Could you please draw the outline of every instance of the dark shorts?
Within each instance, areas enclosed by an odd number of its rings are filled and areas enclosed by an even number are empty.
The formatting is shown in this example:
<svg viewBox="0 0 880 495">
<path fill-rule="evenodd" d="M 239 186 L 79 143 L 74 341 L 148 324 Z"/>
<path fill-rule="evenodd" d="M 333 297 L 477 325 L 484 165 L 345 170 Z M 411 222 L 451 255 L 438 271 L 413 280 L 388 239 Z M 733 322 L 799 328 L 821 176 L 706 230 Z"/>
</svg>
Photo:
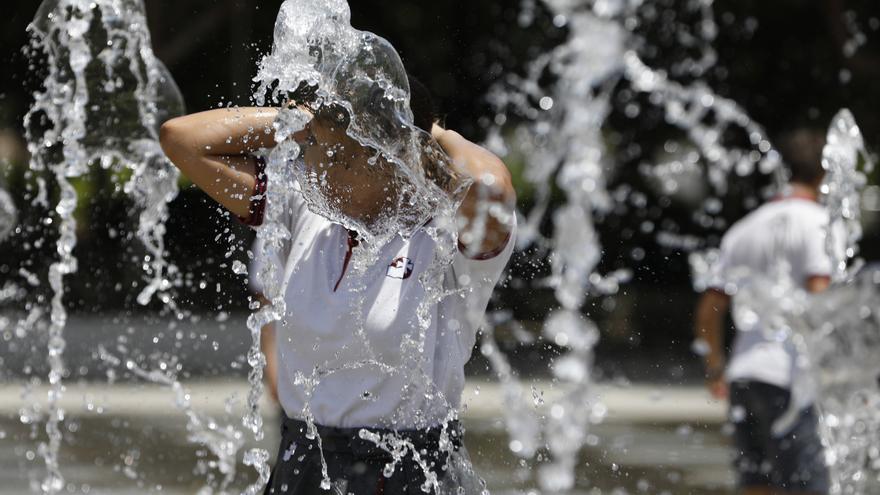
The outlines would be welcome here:
<svg viewBox="0 0 880 495">
<path fill-rule="evenodd" d="M 818 418 L 814 407 L 803 410 L 790 430 L 784 436 L 776 437 L 771 432 L 772 424 L 787 411 L 791 394 L 788 390 L 768 384 L 754 381 L 731 382 L 730 389 L 730 419 L 735 428 L 734 443 L 736 450 L 735 466 L 741 487 L 773 487 L 787 491 L 816 494 L 827 494 L 829 490 L 829 475 L 818 430 Z"/>
<path fill-rule="evenodd" d="M 359 428 L 337 428 L 317 426 L 318 437 L 308 438 L 306 422 L 287 418 L 282 425 L 282 439 L 277 458 L 265 494 L 352 495 L 406 494 L 419 495 L 429 494 L 442 495 L 459 493 L 478 495 L 482 490 L 482 482 L 473 472 L 466 452 L 461 443 L 461 431 L 457 423 L 452 423 L 446 430 L 446 437 L 441 437 L 441 429 L 403 431 L 395 433 L 388 430 L 370 428 L 369 431 L 411 445 L 419 454 L 416 460 L 411 448 L 404 447 L 395 463 L 395 457 L 372 441 L 361 438 Z M 322 451 L 331 485 L 321 488 L 324 477 L 321 458 Z M 425 467 L 431 477 L 436 479 L 436 483 L 429 482 Z"/>
</svg>

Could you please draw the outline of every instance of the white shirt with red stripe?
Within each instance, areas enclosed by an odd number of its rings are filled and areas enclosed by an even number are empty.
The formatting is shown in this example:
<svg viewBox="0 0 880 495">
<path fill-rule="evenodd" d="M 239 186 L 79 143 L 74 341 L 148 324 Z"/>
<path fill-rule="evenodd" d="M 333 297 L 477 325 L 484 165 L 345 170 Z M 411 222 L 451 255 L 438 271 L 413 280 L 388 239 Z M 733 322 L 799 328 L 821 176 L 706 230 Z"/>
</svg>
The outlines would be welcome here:
<svg viewBox="0 0 880 495">
<path fill-rule="evenodd" d="M 769 284 L 780 282 L 766 277 L 789 277 L 785 284 L 797 290 L 805 290 L 808 278 L 815 276 L 831 276 L 832 261 L 827 251 L 826 237 L 829 223 L 828 211 L 821 205 L 810 199 L 795 197 L 785 197 L 766 203 L 733 225 L 723 238 L 713 288 L 732 294 L 746 290 L 752 285 L 764 290 Z M 758 381 L 786 388 L 791 386 L 796 367 L 797 350 L 789 340 L 765 331 L 767 315 L 757 314 L 756 317 L 735 319 L 737 330 L 726 374 L 727 381 L 748 380 Z M 733 297 L 734 311 L 736 311 L 737 298 Z"/>
<path fill-rule="evenodd" d="M 348 265 L 352 249 L 358 249 L 348 230 L 310 211 L 298 191 L 293 193 L 284 217 L 292 235 L 278 261 L 283 269 L 286 318 L 275 324 L 279 367 L 279 399 L 288 417 L 303 419 L 310 413 L 316 424 L 338 427 L 386 427 L 400 429 L 424 428 L 445 422 L 451 408 L 459 409 L 464 383 L 464 364 L 469 360 L 489 299 L 512 253 L 516 230 L 499 252 L 483 254 L 477 260 L 457 251 L 454 261 L 443 273 L 443 288 L 447 296 L 430 307 L 430 324 L 425 330 L 424 348 L 401 352 L 401 343 L 409 337 L 415 341 L 420 329 L 416 310 L 427 295 L 419 278 L 434 260 L 435 241 L 424 231 L 418 231 L 408 240 L 396 237 L 379 251 L 379 261 L 359 277 Z M 250 268 L 252 288 L 259 291 L 262 285 L 253 276 L 258 273 L 260 259 Z M 359 298 L 363 296 L 362 311 L 358 311 Z"/>
</svg>

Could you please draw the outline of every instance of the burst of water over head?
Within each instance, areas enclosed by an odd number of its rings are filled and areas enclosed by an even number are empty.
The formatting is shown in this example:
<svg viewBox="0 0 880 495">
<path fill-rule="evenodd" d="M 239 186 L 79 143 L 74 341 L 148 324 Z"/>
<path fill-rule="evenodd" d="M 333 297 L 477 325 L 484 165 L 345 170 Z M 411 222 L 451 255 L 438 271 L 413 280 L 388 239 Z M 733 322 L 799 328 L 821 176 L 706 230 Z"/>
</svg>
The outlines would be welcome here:
<svg viewBox="0 0 880 495">
<path fill-rule="evenodd" d="M 415 125 L 410 107 L 410 89 L 405 69 L 394 47 L 384 39 L 372 33 L 354 29 L 350 24 L 350 11 L 346 1 L 320 2 L 305 0 L 286 0 L 281 8 L 276 22 L 273 51 L 262 60 L 256 80 L 261 84 L 257 94 L 262 97 L 267 93 L 276 100 L 306 104 L 315 115 L 326 116 L 325 123 L 334 132 L 342 131 L 351 141 L 337 140 L 336 144 L 360 149 L 321 149 L 331 160 L 319 160 L 321 153 L 313 153 L 316 158 L 297 161 L 298 156 L 269 155 L 298 165 L 294 167 L 295 179 L 301 184 L 303 195 L 313 211 L 364 235 L 368 241 L 380 245 L 395 235 L 407 237 L 440 212 L 454 211 L 469 184 L 451 168 L 447 158 L 428 134 Z M 326 187 L 327 180 L 342 182 L 341 176 L 352 173 L 352 169 L 334 174 L 327 169 L 341 166 L 332 160 L 334 153 L 363 154 L 357 167 L 363 170 L 361 178 L 348 181 L 347 188 L 355 187 L 358 181 L 380 181 L 387 192 L 379 215 L 365 219 L 345 210 L 337 193 L 345 188 Z M 280 139 L 286 139 L 299 130 L 281 126 Z M 281 114 L 302 111 L 295 108 L 283 108 Z M 303 156 L 310 156 L 307 148 Z"/>
</svg>

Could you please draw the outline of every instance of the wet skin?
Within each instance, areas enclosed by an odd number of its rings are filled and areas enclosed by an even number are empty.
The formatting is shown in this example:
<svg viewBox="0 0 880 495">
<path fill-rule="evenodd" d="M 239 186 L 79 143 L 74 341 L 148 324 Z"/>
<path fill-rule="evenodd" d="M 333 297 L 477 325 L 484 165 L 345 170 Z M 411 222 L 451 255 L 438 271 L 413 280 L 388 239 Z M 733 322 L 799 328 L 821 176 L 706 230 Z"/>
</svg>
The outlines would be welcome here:
<svg viewBox="0 0 880 495">
<path fill-rule="evenodd" d="M 368 224 L 378 219 L 382 212 L 399 204 L 400 191 L 398 185 L 401 177 L 394 172 L 394 166 L 383 158 L 373 149 L 363 146 L 345 133 L 344 127 L 320 116 L 311 120 L 302 131 L 293 136 L 303 148 L 303 158 L 307 171 L 315 176 L 322 194 L 344 215 L 355 218 Z"/>
</svg>

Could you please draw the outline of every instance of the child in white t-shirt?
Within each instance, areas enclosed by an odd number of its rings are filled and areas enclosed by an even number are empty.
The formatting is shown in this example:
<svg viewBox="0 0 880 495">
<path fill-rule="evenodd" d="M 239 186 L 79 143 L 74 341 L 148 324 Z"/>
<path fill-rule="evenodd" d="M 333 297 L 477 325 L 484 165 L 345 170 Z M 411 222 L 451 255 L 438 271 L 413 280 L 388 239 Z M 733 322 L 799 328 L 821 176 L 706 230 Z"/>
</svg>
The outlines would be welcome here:
<svg viewBox="0 0 880 495">
<path fill-rule="evenodd" d="M 413 123 L 432 136 L 449 156 L 457 172 L 475 180 L 458 211 L 462 233 L 480 221 L 483 234 L 478 241 L 462 235 L 458 251 L 440 278 L 445 296 L 429 304 L 427 326 L 417 311 L 429 295 L 419 276 L 433 264 L 436 243 L 428 233 L 430 221 L 407 240 L 397 236 L 378 249 L 378 262 L 355 277 L 348 264 L 360 244 L 359 234 L 310 211 L 299 189 L 290 191 L 282 220 L 291 234 L 277 259 L 256 261 L 275 264 L 284 276 L 286 315 L 276 326 L 279 400 L 286 413 L 278 459 L 266 493 L 323 493 L 327 478 L 340 493 L 422 493 L 423 484 L 438 494 L 455 485 L 473 493 L 465 468 L 454 469 L 447 463 L 449 451 L 464 454 L 454 412 L 458 408 L 464 383 L 464 366 L 470 355 L 488 300 L 511 254 L 515 232 L 513 209 L 515 195 L 506 166 L 493 154 L 452 132 L 434 125 L 427 93 L 411 80 Z M 278 110 L 267 108 L 239 108 L 208 111 L 171 120 L 162 127 L 161 143 L 167 155 L 196 185 L 248 224 L 260 225 L 264 208 L 265 175 L 254 151 L 274 146 L 273 125 Z M 376 155 L 346 134 L 345 124 L 317 111 L 305 129 L 293 137 L 304 146 L 304 167 L 333 167 L 327 178 L 330 190 L 340 191 L 335 203 L 344 214 L 364 219 L 391 207 L 381 175 L 363 172 L 369 167 L 391 167 L 388 163 L 367 162 Z M 383 469 L 393 461 L 385 448 L 376 447 L 392 431 L 396 447 L 410 446 L 390 477 Z M 495 203 L 495 214 L 481 219 L 480 201 Z M 422 342 L 415 358 L 402 352 L 409 340 Z M 317 424 L 317 438 L 308 431 L 307 418 Z M 365 440 L 363 429 L 380 436 Z"/>
</svg>

